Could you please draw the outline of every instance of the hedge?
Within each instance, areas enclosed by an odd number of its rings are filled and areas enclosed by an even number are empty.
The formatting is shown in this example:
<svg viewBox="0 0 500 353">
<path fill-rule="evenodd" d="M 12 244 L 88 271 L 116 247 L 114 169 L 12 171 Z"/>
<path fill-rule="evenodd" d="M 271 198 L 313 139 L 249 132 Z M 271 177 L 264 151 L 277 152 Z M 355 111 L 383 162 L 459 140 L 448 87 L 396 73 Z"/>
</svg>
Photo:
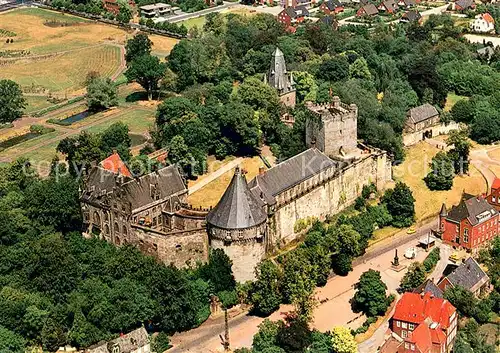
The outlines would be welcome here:
<svg viewBox="0 0 500 353">
<path fill-rule="evenodd" d="M 428 273 L 432 271 L 440 259 L 440 250 L 437 246 L 429 253 L 423 262 L 423 264 L 425 269 Z"/>
</svg>

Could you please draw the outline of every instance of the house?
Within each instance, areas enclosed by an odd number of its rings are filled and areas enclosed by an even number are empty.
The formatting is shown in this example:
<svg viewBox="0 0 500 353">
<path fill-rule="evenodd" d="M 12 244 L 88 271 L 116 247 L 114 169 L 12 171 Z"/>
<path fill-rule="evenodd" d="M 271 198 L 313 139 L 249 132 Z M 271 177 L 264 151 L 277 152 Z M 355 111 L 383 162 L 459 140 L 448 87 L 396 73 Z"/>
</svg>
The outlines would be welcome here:
<svg viewBox="0 0 500 353">
<path fill-rule="evenodd" d="M 489 291 L 490 285 L 490 279 L 477 262 L 471 257 L 469 257 L 459 266 L 439 281 L 438 286 L 443 292 L 449 287 L 460 286 L 468 290 L 477 297 Z"/>
<path fill-rule="evenodd" d="M 422 294 L 424 294 L 428 292 L 432 295 L 437 298 L 443 298 L 443 291 L 430 279 L 428 279 L 425 281 L 419 286 L 413 290 L 413 293 Z"/>
<path fill-rule="evenodd" d="M 119 4 L 118 0 L 103 0 L 103 6 L 105 10 L 114 14 L 117 15 L 119 12 L 120 2 Z M 128 0 L 128 5 L 132 8 L 134 8 L 136 5 L 134 0 Z"/>
<path fill-rule="evenodd" d="M 294 8 L 301 6 L 303 6 L 307 8 L 314 6 L 317 2 L 317 0 L 282 0 L 281 2 L 281 6 L 285 8 L 291 7 Z"/>
<path fill-rule="evenodd" d="M 380 349 L 380 353 L 413 353 L 417 352 L 421 353 L 450 352 L 454 343 L 457 331 L 458 316 L 455 307 L 445 299 L 435 297 L 431 292 L 421 293 L 404 293 L 396 305 L 394 313 L 389 323 L 392 334 Z"/>
<path fill-rule="evenodd" d="M 500 178 L 495 178 L 490 189 L 490 193 L 486 198 L 489 204 L 493 206 L 498 211 L 500 211 Z M 488 47 L 486 48 L 490 48 L 492 47 Z"/>
<path fill-rule="evenodd" d="M 494 32 L 495 28 L 495 22 L 492 16 L 488 13 L 484 13 L 482 14 L 476 15 L 474 20 L 471 25 L 471 29 L 476 32 L 485 33 L 487 33 Z"/>
<path fill-rule="evenodd" d="M 412 10 L 405 12 L 402 16 L 400 20 L 401 23 L 411 23 L 416 22 L 420 23 L 422 19 L 422 17 L 420 13 L 416 10 Z"/>
<path fill-rule="evenodd" d="M 141 16 L 146 18 L 150 18 L 161 17 L 174 14 L 174 12 L 175 8 L 174 8 L 170 5 L 162 3 L 154 3 L 156 4 L 145 5 L 140 7 Z"/>
<path fill-rule="evenodd" d="M 369 17 L 374 16 L 378 14 L 378 10 L 377 8 L 374 4 L 370 3 L 368 4 L 367 4 L 358 9 L 358 10 L 356 13 L 356 17 Z"/>
<path fill-rule="evenodd" d="M 423 104 L 423 105 L 410 109 L 407 114 L 407 119 L 405 124 L 405 128 L 406 132 L 415 132 L 422 131 L 433 126 L 437 125 L 439 122 L 439 113 L 435 107 L 428 103 Z M 432 138 L 432 129 L 430 132 L 430 133 Z"/>
<path fill-rule="evenodd" d="M 108 342 L 101 342 L 84 350 L 84 353 L 147 353 L 152 352 L 148 334 L 144 327 L 140 328 L 126 334 L 122 334 L 117 338 Z"/>
<path fill-rule="evenodd" d="M 385 0 L 384 2 L 383 0 L 377 8 L 379 11 L 389 13 L 391 14 L 396 12 L 399 8 L 397 4 L 394 0 Z"/>
<path fill-rule="evenodd" d="M 492 46 L 488 45 L 484 47 L 477 50 L 476 52 L 478 55 L 480 57 L 485 59 L 489 62 L 494 54 L 495 53 L 495 49 Z M 500 205 L 499 206 L 500 208 Z M 497 208 L 498 210 L 498 207 Z"/>
<path fill-rule="evenodd" d="M 408 9 L 413 7 L 416 6 L 416 1 L 414 0 L 399 0 L 397 4 L 399 7 Z"/>
<path fill-rule="evenodd" d="M 305 17 L 309 16 L 309 12 L 305 6 L 298 6 L 296 7 L 287 7 L 281 11 L 278 15 L 278 22 L 284 24 L 287 28 L 291 26 L 304 21 Z"/>
<path fill-rule="evenodd" d="M 325 16 L 320 19 L 320 22 L 324 24 L 329 27 L 331 27 L 335 30 L 337 30 L 339 25 L 337 19 L 332 16 Z"/>
<path fill-rule="evenodd" d="M 474 2 L 474 0 L 457 0 L 453 3 L 452 4 L 452 10 L 457 11 L 464 11 L 470 9 L 474 9 L 476 6 Z"/>
<path fill-rule="evenodd" d="M 459 204 L 455 206 L 448 212 L 445 205 L 443 203 L 439 217 L 439 228 L 438 232 L 444 242 L 454 246 L 463 248 L 468 251 L 477 252 L 478 248 L 486 244 L 497 236 L 499 224 L 498 221 L 499 217 L 499 213 L 495 207 L 488 203 L 487 199 L 482 196 L 477 196 L 469 195 L 464 193 Z"/>
<path fill-rule="evenodd" d="M 320 11 L 321 11 L 327 15 L 334 14 L 336 14 L 344 11 L 344 7 L 340 2 L 339 0 L 330 0 L 323 2 L 320 7 Z"/>
</svg>

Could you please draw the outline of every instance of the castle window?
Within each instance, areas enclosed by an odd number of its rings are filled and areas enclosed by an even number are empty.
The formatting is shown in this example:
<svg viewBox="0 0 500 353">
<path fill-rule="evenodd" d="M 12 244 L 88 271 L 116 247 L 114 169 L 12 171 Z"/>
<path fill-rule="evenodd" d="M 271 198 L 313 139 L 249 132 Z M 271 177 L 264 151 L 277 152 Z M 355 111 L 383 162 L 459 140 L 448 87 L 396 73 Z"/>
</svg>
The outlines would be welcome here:
<svg viewBox="0 0 500 353">
<path fill-rule="evenodd" d="M 105 235 L 109 235 L 110 231 L 108 224 L 107 226 L 106 224 L 104 228 L 105 232 Z"/>
<path fill-rule="evenodd" d="M 155 217 L 152 218 L 152 224 L 154 228 L 157 224 L 157 218 Z"/>
<path fill-rule="evenodd" d="M 119 228 L 118 223 L 115 222 L 114 224 L 114 228 L 115 232 L 119 233 Z"/>
<path fill-rule="evenodd" d="M 125 225 L 124 225 L 122 229 L 122 232 L 124 236 L 127 236 L 127 229 Z"/>
<path fill-rule="evenodd" d="M 100 225 L 101 221 L 100 222 L 100 217 L 97 211 L 95 211 L 93 216 L 93 220 L 94 224 L 99 225 Z"/>
<path fill-rule="evenodd" d="M 121 245 L 121 241 L 119 237 L 115 237 L 115 241 L 116 245 L 119 245 L 117 246 Z"/>
<path fill-rule="evenodd" d="M 107 223 L 109 220 L 109 216 L 107 212 L 104 212 L 104 218 Z"/>
</svg>

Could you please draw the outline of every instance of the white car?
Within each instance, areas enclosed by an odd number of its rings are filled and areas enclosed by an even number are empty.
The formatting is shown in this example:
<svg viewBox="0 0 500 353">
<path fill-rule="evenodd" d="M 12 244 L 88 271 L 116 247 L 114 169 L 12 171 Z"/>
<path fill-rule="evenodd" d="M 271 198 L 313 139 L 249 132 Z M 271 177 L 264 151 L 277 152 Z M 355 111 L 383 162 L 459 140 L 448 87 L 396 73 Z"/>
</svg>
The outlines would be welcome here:
<svg viewBox="0 0 500 353">
<path fill-rule="evenodd" d="M 408 259 L 414 259 L 416 257 L 417 253 L 417 249 L 415 247 L 411 247 L 407 249 L 404 254 L 404 257 Z"/>
</svg>

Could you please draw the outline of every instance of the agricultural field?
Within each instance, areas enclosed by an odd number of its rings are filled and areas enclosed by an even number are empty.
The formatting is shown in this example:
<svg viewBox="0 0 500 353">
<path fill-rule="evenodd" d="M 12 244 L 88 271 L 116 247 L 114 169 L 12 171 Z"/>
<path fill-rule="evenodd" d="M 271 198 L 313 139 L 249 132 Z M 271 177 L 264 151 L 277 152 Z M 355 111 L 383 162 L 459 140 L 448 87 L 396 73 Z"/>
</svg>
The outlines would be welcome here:
<svg viewBox="0 0 500 353">
<path fill-rule="evenodd" d="M 83 93 L 84 83 L 89 72 L 96 71 L 103 76 L 112 77 L 119 77 L 122 70 L 122 47 L 133 34 L 116 27 L 95 22 L 69 15 L 42 9 L 32 8 L 24 8 L 0 14 L 0 38 L 11 36 L 12 44 L 0 39 L 0 79 L 6 78 L 11 79 L 19 83 L 27 93 L 33 93 L 52 94 L 65 97 Z M 154 44 L 153 51 L 162 57 L 166 56 L 178 40 L 159 36 L 150 36 Z M 30 105 L 30 111 L 37 110 Z"/>
<path fill-rule="evenodd" d="M 251 10 L 245 7 L 236 7 L 232 8 L 226 9 L 220 12 L 220 13 L 225 15 L 230 13 L 232 14 L 236 14 L 244 16 L 251 16 L 256 14 L 257 12 L 255 10 Z M 183 24 L 189 29 L 195 26 L 199 28 L 203 27 L 206 21 L 206 17 L 204 16 L 199 16 L 201 17 L 191 18 L 191 19 L 180 22 L 179 23 L 179 24 Z"/>
</svg>

